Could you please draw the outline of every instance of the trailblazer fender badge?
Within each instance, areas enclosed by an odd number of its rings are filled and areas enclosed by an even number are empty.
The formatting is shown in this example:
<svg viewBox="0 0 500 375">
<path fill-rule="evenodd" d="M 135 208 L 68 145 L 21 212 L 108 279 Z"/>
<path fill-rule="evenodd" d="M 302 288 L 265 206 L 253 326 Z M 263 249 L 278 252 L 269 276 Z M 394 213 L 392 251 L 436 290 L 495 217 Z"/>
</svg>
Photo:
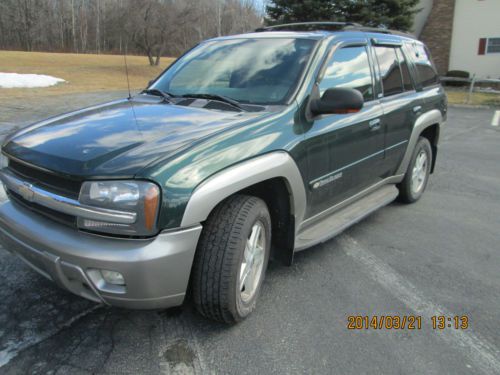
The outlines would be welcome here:
<svg viewBox="0 0 500 375">
<path fill-rule="evenodd" d="M 341 178 L 343 174 L 344 173 L 340 172 L 335 174 L 316 181 L 311 182 L 313 190 L 314 189 L 316 189 L 332 182 L 336 180 Z"/>
</svg>

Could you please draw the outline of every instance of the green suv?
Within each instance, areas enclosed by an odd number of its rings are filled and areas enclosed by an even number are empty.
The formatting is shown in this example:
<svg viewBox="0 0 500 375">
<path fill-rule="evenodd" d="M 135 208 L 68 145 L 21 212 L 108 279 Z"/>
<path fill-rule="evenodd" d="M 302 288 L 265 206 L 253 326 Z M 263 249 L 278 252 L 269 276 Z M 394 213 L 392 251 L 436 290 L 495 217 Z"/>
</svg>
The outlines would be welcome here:
<svg viewBox="0 0 500 375">
<path fill-rule="evenodd" d="M 419 200 L 435 165 L 440 129 L 446 118 L 447 101 L 426 47 L 414 38 L 400 33 L 345 23 L 282 24 L 252 33 L 212 39 L 199 44 L 178 59 L 139 95 L 57 116 L 28 127 L 7 138 L 2 147 L 1 179 L 9 200 L 0 207 L 0 237 L 5 248 L 25 261 L 28 265 L 70 292 L 100 303 L 136 309 L 166 308 L 182 304 L 187 294 L 203 316 L 228 323 L 243 320 L 254 310 L 269 259 L 291 265 L 294 253 L 326 241 L 365 216 L 396 199 L 409 203 Z"/>
</svg>

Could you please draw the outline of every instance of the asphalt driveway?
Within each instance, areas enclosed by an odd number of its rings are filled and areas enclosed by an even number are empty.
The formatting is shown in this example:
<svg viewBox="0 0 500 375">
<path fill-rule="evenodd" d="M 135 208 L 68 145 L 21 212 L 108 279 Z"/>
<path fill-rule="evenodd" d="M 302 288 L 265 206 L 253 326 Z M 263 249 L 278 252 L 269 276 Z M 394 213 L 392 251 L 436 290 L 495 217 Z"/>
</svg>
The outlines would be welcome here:
<svg viewBox="0 0 500 375">
<path fill-rule="evenodd" d="M 210 373 L 249 374 L 294 373 L 382 374 L 500 374 L 500 157 L 500 129 L 491 125 L 494 110 L 450 108 L 448 124 L 443 133 L 436 171 L 423 198 L 414 205 L 390 204 L 334 239 L 297 255 L 292 268 L 271 264 L 256 312 L 244 322 L 231 328 L 206 321 L 197 315 L 189 304 L 181 308 L 167 311 L 128 311 L 93 304 L 63 291 L 28 268 L 17 258 L 0 248 L 0 374 L 101 374 L 171 374 Z M 36 103 L 0 103 L 0 138 L 13 126 L 119 95 L 115 93 L 59 98 L 48 98 Z M 381 329 L 347 330 L 347 319 L 349 315 L 422 316 L 422 329 Z M 432 329 L 431 316 L 467 316 L 469 325 L 466 330 Z"/>
</svg>

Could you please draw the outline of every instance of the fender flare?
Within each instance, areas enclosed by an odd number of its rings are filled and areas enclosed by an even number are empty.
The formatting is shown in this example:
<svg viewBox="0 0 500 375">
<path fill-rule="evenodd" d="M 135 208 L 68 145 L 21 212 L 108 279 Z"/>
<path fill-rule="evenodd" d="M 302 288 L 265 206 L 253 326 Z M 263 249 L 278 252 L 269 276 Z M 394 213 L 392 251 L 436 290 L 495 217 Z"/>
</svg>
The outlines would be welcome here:
<svg viewBox="0 0 500 375">
<path fill-rule="evenodd" d="M 444 123 L 444 119 L 442 113 L 437 109 L 433 109 L 419 116 L 415 123 L 409 140 L 408 145 L 403 158 L 397 170 L 396 175 L 404 175 L 405 174 L 411 159 L 414 149 L 419 138 L 423 131 L 427 128 L 434 125 L 438 124 L 439 128 Z"/>
<path fill-rule="evenodd" d="M 181 228 L 196 225 L 206 220 L 211 211 L 222 201 L 236 192 L 261 182 L 274 178 L 285 178 L 290 195 L 291 214 L 295 217 L 296 228 L 303 220 L 306 208 L 306 193 L 303 178 L 293 158 L 286 151 L 278 151 L 259 156 L 242 162 L 221 171 L 210 177 L 195 188 L 187 204 L 181 223 Z"/>
</svg>

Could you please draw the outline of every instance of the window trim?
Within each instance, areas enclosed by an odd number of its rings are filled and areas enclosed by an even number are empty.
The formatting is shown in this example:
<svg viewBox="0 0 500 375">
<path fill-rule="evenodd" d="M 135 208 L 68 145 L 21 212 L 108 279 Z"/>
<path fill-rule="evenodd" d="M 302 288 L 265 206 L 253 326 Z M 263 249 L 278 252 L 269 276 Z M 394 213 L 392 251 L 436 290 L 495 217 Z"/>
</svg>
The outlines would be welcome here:
<svg viewBox="0 0 500 375">
<path fill-rule="evenodd" d="M 400 67 L 401 76 L 403 85 L 403 92 L 414 92 L 416 89 L 416 85 L 410 69 L 410 64 L 409 60 L 406 56 L 401 45 L 400 47 L 396 47 L 396 53 Z M 400 59 L 400 54 L 406 64 L 407 71 L 410 79 L 410 83 L 412 88 L 408 91 L 405 87 L 405 82 L 404 78 L 402 65 Z M 398 52 L 399 49 L 399 54 Z"/>
<path fill-rule="evenodd" d="M 401 40 L 391 39 L 381 39 L 373 38 L 371 39 L 373 47 L 374 46 L 387 47 L 394 47 L 392 48 L 400 47 L 402 46 L 402 42 Z"/>
<path fill-rule="evenodd" d="M 500 37 L 488 37 L 487 39 L 486 37 L 485 53 L 486 55 L 491 54 L 500 54 L 500 49 L 499 51 L 491 52 L 489 51 L 490 45 L 490 40 L 495 39 L 497 39 L 499 42 L 499 44 L 498 45 L 494 45 L 500 47 L 500 41 Z"/>
</svg>

